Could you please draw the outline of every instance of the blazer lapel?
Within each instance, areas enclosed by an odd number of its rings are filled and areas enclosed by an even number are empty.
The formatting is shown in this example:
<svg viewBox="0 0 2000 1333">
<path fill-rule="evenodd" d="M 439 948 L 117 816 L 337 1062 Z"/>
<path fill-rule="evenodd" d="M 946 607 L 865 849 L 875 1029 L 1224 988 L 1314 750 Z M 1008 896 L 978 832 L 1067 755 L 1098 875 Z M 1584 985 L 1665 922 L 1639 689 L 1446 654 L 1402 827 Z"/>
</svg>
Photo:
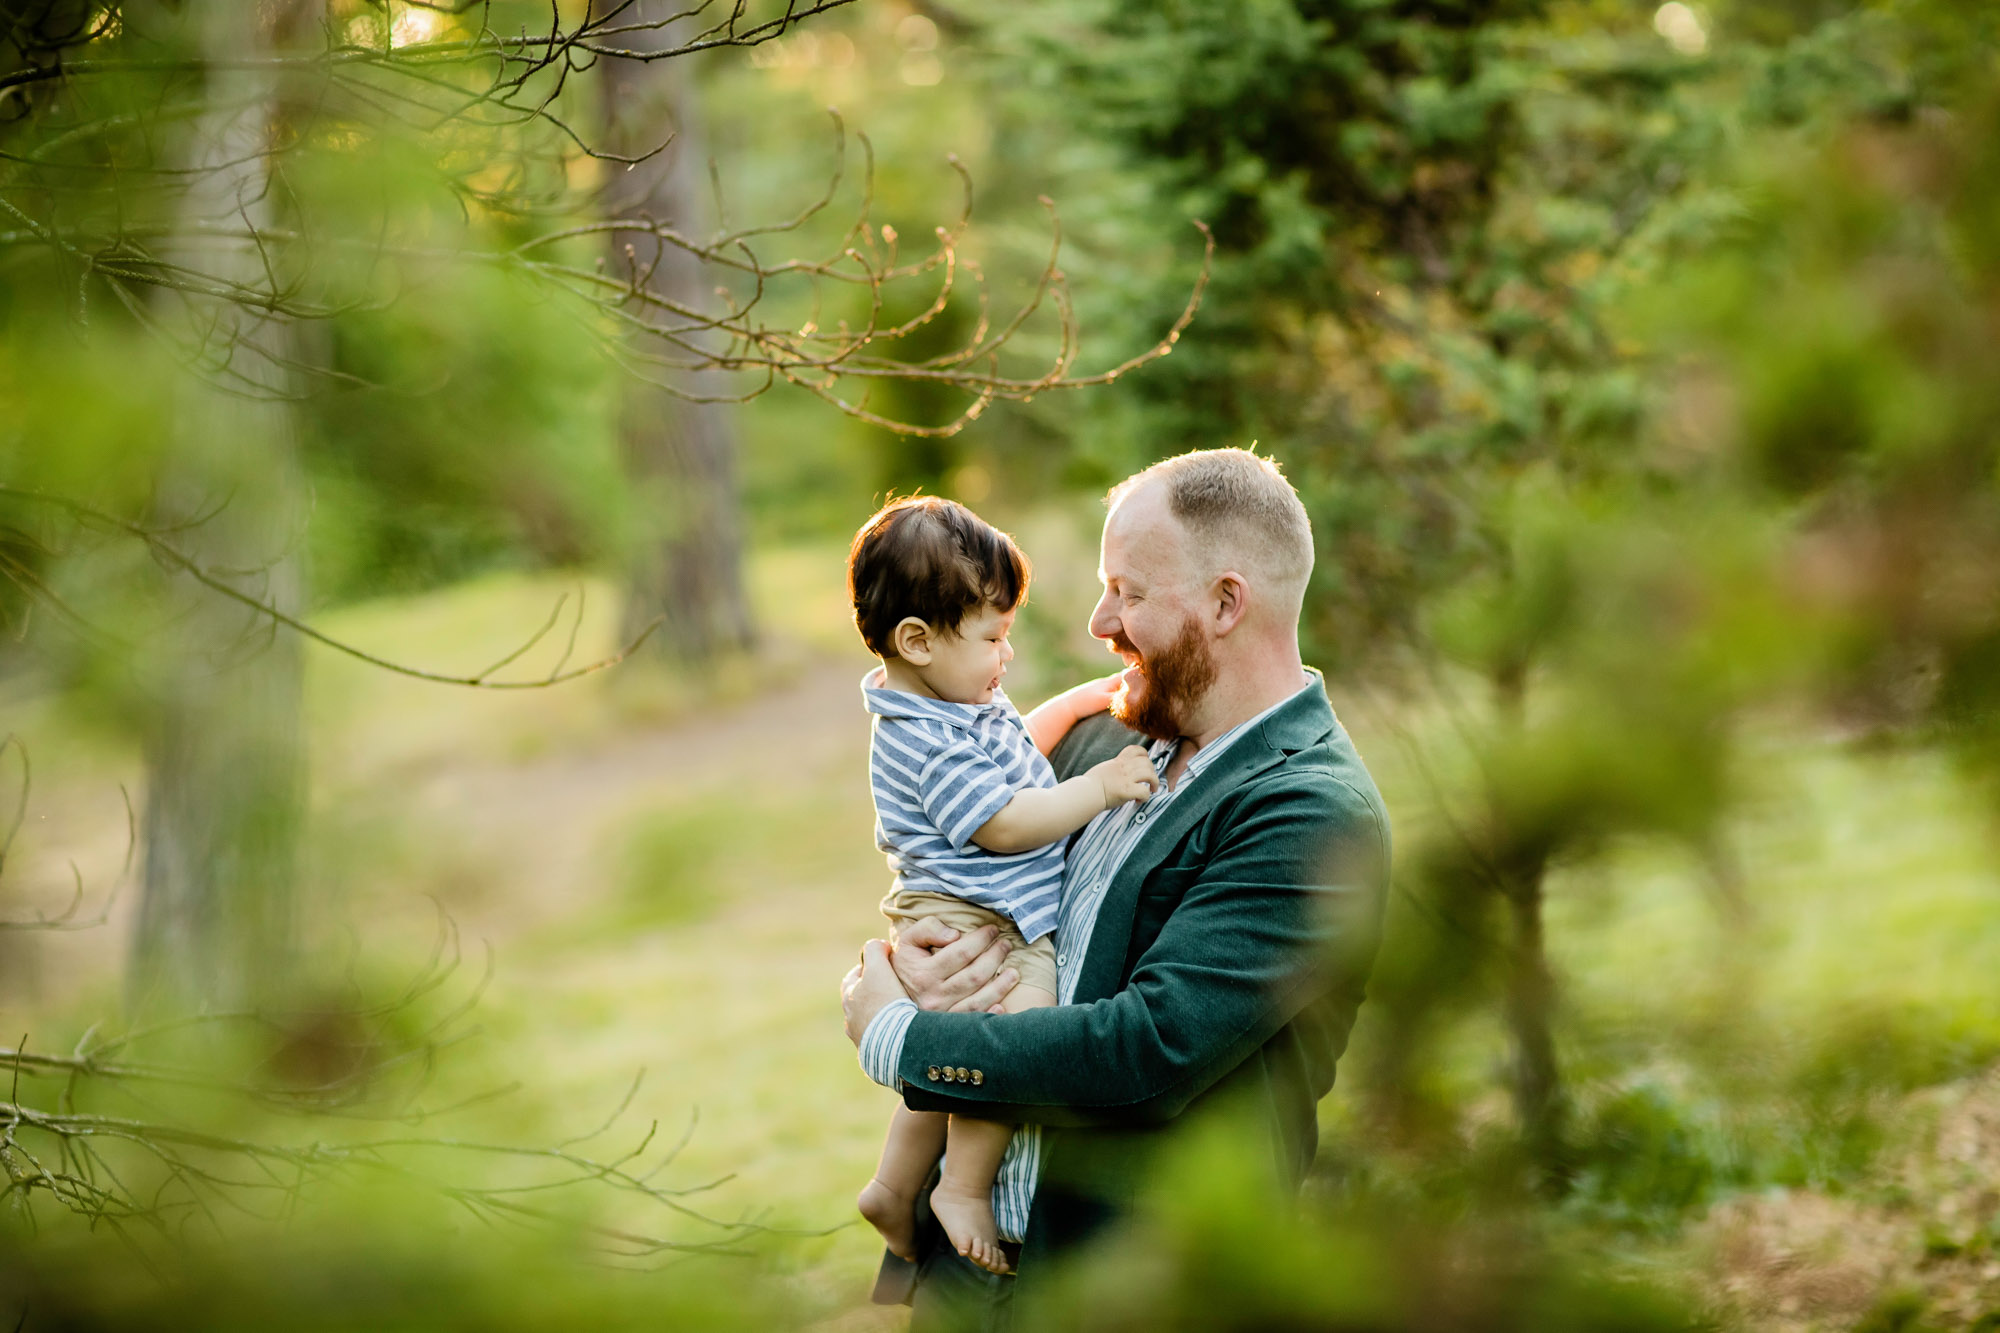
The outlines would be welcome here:
<svg viewBox="0 0 2000 1333">
<path fill-rule="evenodd" d="M 1251 731 L 1238 737 L 1221 757 L 1191 780 L 1193 785 L 1175 797 L 1160 819 L 1145 830 L 1114 876 L 1097 913 L 1076 993 L 1077 1003 L 1107 997 L 1122 987 L 1124 963 L 1141 886 L 1190 830 L 1209 813 L 1223 794 L 1328 734 L 1334 720 L 1321 686 L 1304 692 Z"/>
</svg>

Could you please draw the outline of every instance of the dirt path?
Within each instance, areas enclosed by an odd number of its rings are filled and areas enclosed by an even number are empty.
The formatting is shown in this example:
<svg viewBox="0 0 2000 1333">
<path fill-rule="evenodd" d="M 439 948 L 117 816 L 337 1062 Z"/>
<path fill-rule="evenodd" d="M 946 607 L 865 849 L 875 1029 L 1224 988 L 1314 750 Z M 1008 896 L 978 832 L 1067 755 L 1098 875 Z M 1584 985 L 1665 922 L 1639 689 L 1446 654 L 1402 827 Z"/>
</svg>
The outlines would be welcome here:
<svg viewBox="0 0 2000 1333">
<path fill-rule="evenodd" d="M 822 782 L 865 782 L 866 724 L 856 696 L 859 670 L 846 661 L 814 660 L 804 664 L 790 681 L 756 698 L 702 710 L 669 725 L 630 731 L 606 743 L 509 765 L 447 764 L 430 769 L 407 793 L 407 816 L 438 837 L 478 850 L 483 860 L 505 867 L 514 889 L 495 895 L 505 900 L 506 918 L 496 917 L 489 924 L 505 933 L 541 925 L 559 913 L 575 911 L 602 870 L 602 852 L 612 832 L 644 807 L 733 792 L 761 796 Z M 564 893 L 537 892 L 539 886 L 563 886 Z"/>
</svg>

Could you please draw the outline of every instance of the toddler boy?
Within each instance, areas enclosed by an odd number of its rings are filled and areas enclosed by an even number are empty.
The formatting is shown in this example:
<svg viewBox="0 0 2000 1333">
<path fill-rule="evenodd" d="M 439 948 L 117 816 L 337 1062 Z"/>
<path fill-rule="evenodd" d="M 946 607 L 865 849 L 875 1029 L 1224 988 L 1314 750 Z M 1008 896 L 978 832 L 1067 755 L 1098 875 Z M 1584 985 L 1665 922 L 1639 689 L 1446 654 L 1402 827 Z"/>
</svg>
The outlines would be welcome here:
<svg viewBox="0 0 2000 1333">
<path fill-rule="evenodd" d="M 1045 756 L 1075 722 L 1105 709 L 1118 677 L 1085 683 L 1020 716 L 1000 687 L 1012 651 L 1007 636 L 1030 581 L 1027 561 L 1012 540 L 955 502 L 929 496 L 890 502 L 859 530 L 849 554 L 849 586 L 858 630 L 881 664 L 862 681 L 865 705 L 874 716 L 870 763 L 877 841 L 897 879 L 882 905 L 895 930 L 929 916 L 963 932 L 994 924 L 1012 947 L 1007 960 L 1020 979 L 1000 1006 L 1009 1013 L 1058 1002 L 1053 943 L 1067 837 L 1103 811 L 1151 795 L 1158 778 L 1144 748 L 1136 746 L 1068 781 L 1058 783 Z M 896 1253 L 914 1259 L 915 1199 L 943 1147 L 942 1178 L 931 1194 L 932 1209 L 958 1253 L 994 1272 L 1008 1272 L 991 1207 L 991 1192 L 1012 1125 L 897 1107 L 877 1172 L 858 1198 L 859 1209 Z"/>
</svg>

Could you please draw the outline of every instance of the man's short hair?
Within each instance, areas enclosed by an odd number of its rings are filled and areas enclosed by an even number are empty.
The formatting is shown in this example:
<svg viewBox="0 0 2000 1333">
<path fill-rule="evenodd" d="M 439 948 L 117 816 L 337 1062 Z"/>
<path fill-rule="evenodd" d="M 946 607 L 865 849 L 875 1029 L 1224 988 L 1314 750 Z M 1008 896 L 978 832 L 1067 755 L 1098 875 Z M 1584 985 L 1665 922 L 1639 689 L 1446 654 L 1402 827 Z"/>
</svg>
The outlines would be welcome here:
<svg viewBox="0 0 2000 1333">
<path fill-rule="evenodd" d="M 1162 482 L 1169 511 L 1223 566 L 1240 565 L 1245 575 L 1264 584 L 1267 592 L 1297 615 L 1315 559 L 1310 521 L 1302 501 L 1275 461 L 1238 447 L 1188 452 L 1162 461 L 1121 482 L 1108 493 L 1107 505 L 1114 506 L 1143 484 Z"/>
<path fill-rule="evenodd" d="M 942 634 L 953 635 L 967 617 L 988 604 L 1010 612 L 1027 596 L 1030 565 L 1013 540 L 956 502 L 932 496 L 911 496 L 889 502 L 859 529 L 849 550 L 848 581 L 856 626 L 870 651 L 883 658 L 894 657 L 893 631 L 903 619 L 914 615 Z"/>
</svg>

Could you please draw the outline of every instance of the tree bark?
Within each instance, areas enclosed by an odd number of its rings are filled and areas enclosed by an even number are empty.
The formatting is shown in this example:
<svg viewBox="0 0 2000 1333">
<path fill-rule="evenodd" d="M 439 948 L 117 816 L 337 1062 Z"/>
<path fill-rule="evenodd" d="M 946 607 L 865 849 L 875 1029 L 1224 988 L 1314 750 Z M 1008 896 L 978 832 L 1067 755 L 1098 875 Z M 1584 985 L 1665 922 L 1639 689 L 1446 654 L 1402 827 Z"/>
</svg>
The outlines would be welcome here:
<svg viewBox="0 0 2000 1333">
<path fill-rule="evenodd" d="M 1514 1040 L 1513 1097 L 1526 1148 L 1544 1189 L 1556 1194 L 1566 1189 L 1571 1175 L 1566 1144 L 1566 1099 L 1553 1035 L 1554 985 L 1547 959 L 1543 912 L 1548 849 L 1533 841 L 1499 851 L 1501 894 L 1506 899 L 1511 928 L 1506 965 L 1506 1018 Z M 1496 663 L 1492 676 L 1496 709 L 1502 722 L 1518 734 L 1524 726 L 1529 660 L 1524 652 Z"/>
<path fill-rule="evenodd" d="M 1565 1143 L 1565 1099 L 1553 1035 L 1554 986 L 1546 958 L 1543 918 L 1543 867 L 1538 865 L 1511 877 L 1506 893 L 1512 930 L 1506 973 L 1506 1014 L 1515 1044 L 1513 1095 L 1527 1150 L 1547 1189 L 1561 1191 L 1569 1177 Z"/>
<path fill-rule="evenodd" d="M 137 1010 L 236 1008 L 268 998 L 287 976 L 293 956 L 297 850 L 305 796 L 301 642 L 256 613 L 180 579 L 172 594 L 185 599 L 173 628 L 143 651 L 151 704 L 144 744 L 146 772 L 143 890 L 128 972 L 129 1001 Z M 303 606 L 304 572 L 294 546 L 303 512 L 295 410 L 287 403 L 296 338 L 282 316 L 218 296 L 171 292 L 162 297 L 161 322 L 201 338 L 201 373 L 187 377 L 172 407 L 173 450 L 160 490 L 158 521 L 191 524 L 176 541 L 212 570 L 238 571 L 245 589 L 293 614 Z M 228 0 L 202 0 L 173 13 L 149 6 L 145 17 L 165 40 L 191 45 L 207 63 L 204 112 L 194 121 L 181 159 L 191 170 L 178 221 L 187 233 L 204 223 L 268 228 L 274 213 L 269 148 L 283 93 L 273 72 L 245 63 L 277 49 L 309 19 L 307 0 L 260 7 L 254 17 Z M 268 282 L 264 259 L 251 241 L 220 255 L 213 241 L 202 247 L 204 270 L 253 287 Z"/>
<path fill-rule="evenodd" d="M 629 572 L 623 625 L 630 636 L 659 620 L 651 645 L 654 655 L 700 663 L 749 646 L 755 638 L 742 578 L 742 540 L 732 404 L 688 400 L 730 394 L 729 378 L 718 371 L 654 371 L 671 389 L 632 375 L 624 386 L 620 435 L 638 506 Z M 644 155 L 672 135 L 667 149 L 631 169 L 612 162 L 606 202 L 615 217 L 648 220 L 697 238 L 709 232 L 707 154 L 698 98 L 686 58 L 603 61 L 600 85 L 609 149 L 625 157 Z M 698 259 L 643 232 L 617 231 L 609 236 L 608 271 L 683 307 L 711 308 Z M 668 49 L 684 24 L 624 37 L 635 49 Z M 660 0 L 646 0 L 623 13 L 623 22 L 664 17 L 675 9 Z"/>
</svg>

